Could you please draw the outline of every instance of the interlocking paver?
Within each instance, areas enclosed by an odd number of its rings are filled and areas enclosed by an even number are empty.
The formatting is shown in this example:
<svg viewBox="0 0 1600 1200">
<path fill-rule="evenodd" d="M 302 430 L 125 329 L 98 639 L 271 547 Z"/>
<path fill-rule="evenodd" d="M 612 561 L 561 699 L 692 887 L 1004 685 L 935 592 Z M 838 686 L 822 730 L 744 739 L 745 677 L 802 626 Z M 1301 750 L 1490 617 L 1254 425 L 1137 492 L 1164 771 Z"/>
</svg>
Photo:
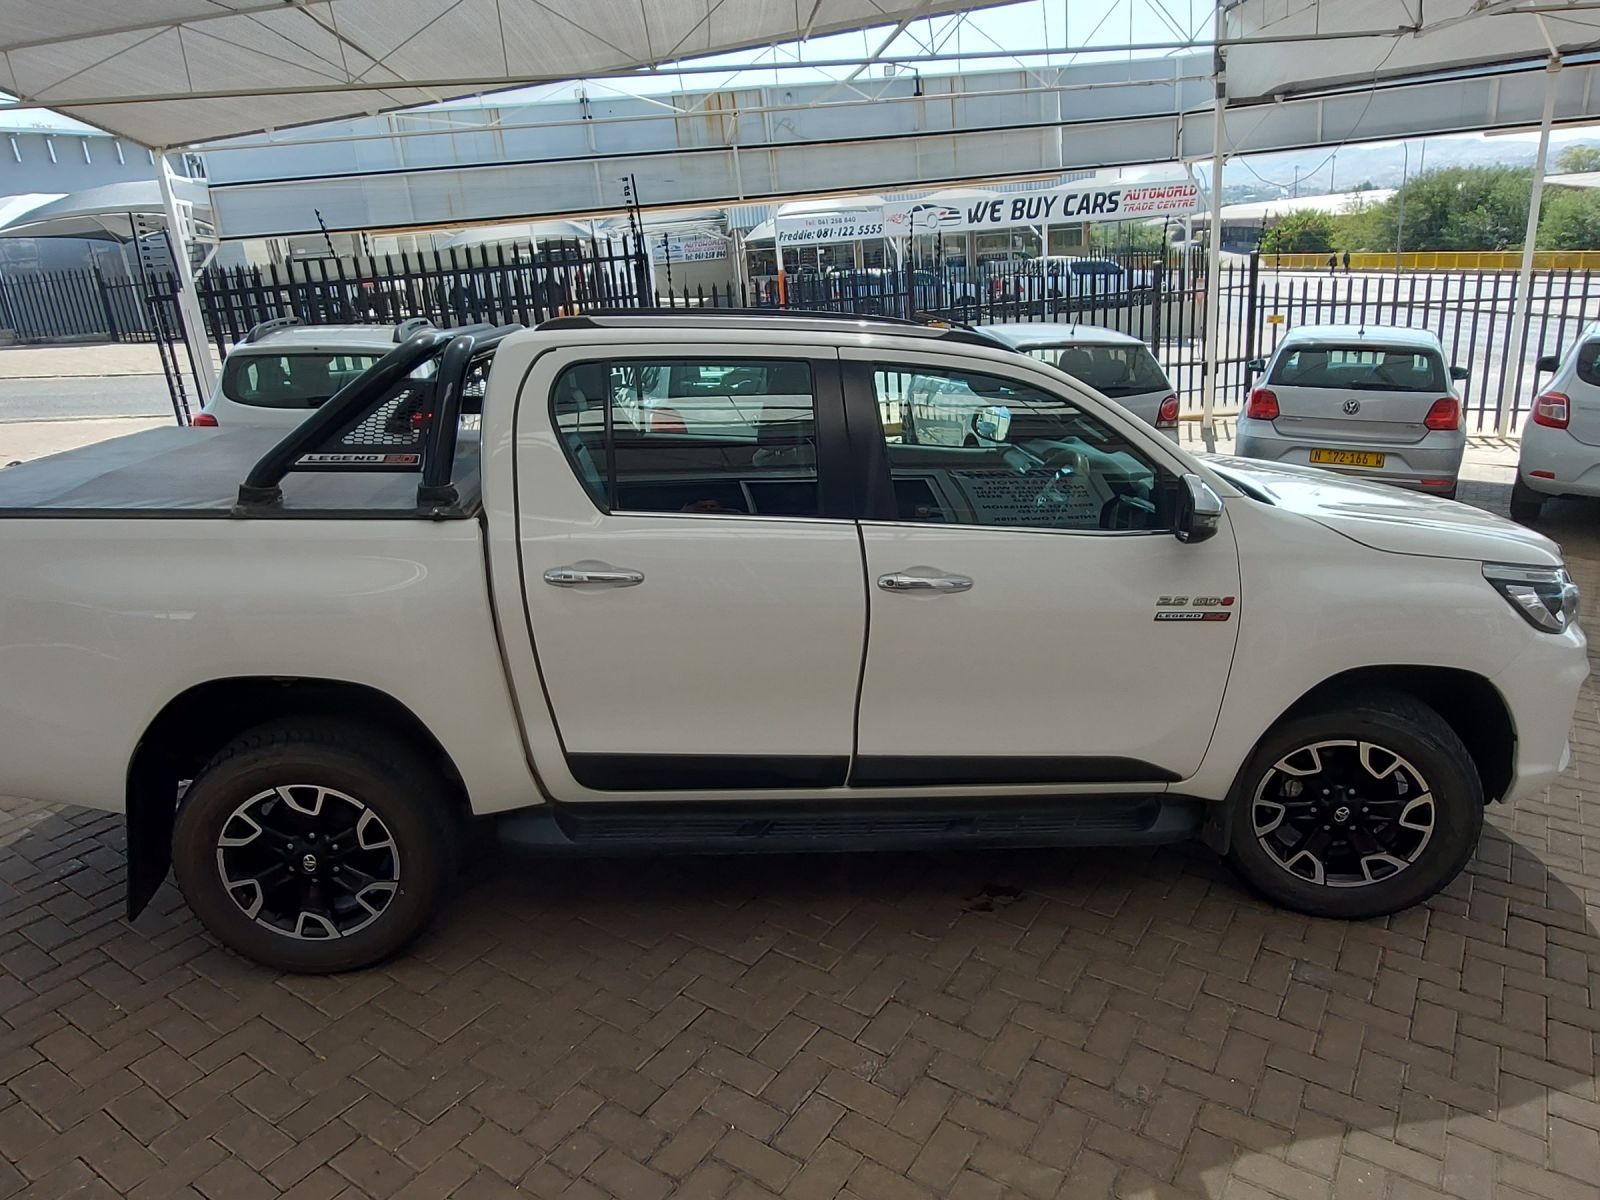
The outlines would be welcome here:
<svg viewBox="0 0 1600 1200">
<path fill-rule="evenodd" d="M 119 919 L 123 839 L 116 818 L 0 800 L 0 1194 L 246 1197 L 693 1197 L 1175 1197 L 1367 1200 L 1591 1198 L 1599 1174 L 1600 826 L 1600 691 L 1588 687 L 1573 725 L 1574 766 L 1545 798 L 1490 813 L 1483 846 L 1466 875 L 1430 905 L 1384 921 L 1345 926 L 1272 911 L 1244 893 L 1205 850 L 662 861 L 651 864 L 490 861 L 408 956 L 358 975 L 315 980 L 272 976 L 215 948 L 168 887 L 132 927 Z M 1600 596 L 1600 547 L 1595 506 L 1561 502 L 1545 515 L 1589 596 Z M 1463 498 L 1503 510 L 1510 473 L 1495 459 L 1463 483 Z"/>
</svg>

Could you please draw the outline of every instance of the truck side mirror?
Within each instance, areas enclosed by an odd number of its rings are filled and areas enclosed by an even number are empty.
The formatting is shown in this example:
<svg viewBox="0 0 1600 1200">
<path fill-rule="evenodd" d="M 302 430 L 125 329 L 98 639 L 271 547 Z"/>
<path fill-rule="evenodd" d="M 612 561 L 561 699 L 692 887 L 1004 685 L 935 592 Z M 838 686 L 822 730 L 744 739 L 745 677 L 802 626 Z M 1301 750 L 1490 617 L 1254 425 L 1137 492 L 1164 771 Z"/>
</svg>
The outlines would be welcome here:
<svg viewBox="0 0 1600 1200">
<path fill-rule="evenodd" d="M 1554 373 L 1560 369 L 1560 358 L 1555 355 L 1540 355 L 1536 361 L 1536 371 L 1542 373 Z"/>
<path fill-rule="evenodd" d="M 1215 535 L 1218 531 L 1224 506 L 1222 498 L 1198 475 L 1190 473 L 1181 476 L 1179 492 L 1178 509 L 1173 531 L 1179 541 L 1189 544 L 1201 542 Z"/>
</svg>

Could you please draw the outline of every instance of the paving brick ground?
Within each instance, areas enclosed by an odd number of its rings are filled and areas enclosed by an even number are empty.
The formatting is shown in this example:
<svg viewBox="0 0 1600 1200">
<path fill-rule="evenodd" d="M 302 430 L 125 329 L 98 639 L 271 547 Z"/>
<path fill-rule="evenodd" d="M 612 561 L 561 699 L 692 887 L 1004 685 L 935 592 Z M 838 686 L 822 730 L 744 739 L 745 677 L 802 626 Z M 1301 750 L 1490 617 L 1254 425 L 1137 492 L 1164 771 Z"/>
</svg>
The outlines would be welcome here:
<svg viewBox="0 0 1600 1200">
<path fill-rule="evenodd" d="M 500 860 L 475 878 L 411 954 L 382 969 L 327 980 L 273 976 L 217 949 L 168 888 L 132 927 L 120 918 L 123 849 L 117 819 L 0 801 L 0 1197 L 346 1198 L 655 1197 L 1191 1197 L 1297 1200 L 1593 1200 L 1600 1175 L 1600 1104 L 1595 1065 L 1600 909 L 1600 722 L 1592 689 L 1577 713 L 1574 767 L 1544 799 L 1490 812 L 1490 828 L 1469 871 L 1431 905 L 1379 923 L 1318 922 L 1270 910 L 1244 894 L 1205 850 L 693 860 L 651 865 Z M 1589 596 L 1600 597 L 1600 505 L 1561 504 L 1544 523 L 1566 542 Z M 1491 462 L 1463 490 L 1473 502 L 1504 506 L 1505 470 Z"/>
</svg>

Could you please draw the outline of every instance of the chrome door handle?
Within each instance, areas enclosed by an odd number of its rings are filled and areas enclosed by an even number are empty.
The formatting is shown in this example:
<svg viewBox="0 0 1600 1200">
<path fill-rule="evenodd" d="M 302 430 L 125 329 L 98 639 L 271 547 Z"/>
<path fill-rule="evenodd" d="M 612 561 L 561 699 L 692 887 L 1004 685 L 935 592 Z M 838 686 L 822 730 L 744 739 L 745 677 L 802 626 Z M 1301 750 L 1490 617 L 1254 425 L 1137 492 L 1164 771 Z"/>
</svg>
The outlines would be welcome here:
<svg viewBox="0 0 1600 1200">
<path fill-rule="evenodd" d="M 896 572 L 882 575 L 877 579 L 878 588 L 893 592 L 928 591 L 943 593 L 955 593 L 969 591 L 973 586 L 973 580 L 968 576 L 946 574 L 934 575 L 915 574 L 906 572 Z"/>
<path fill-rule="evenodd" d="M 590 565 L 579 564 L 549 568 L 543 574 L 544 581 L 553 586 L 566 588 L 583 587 L 597 587 L 620 588 L 637 586 L 643 583 L 645 577 L 642 572 L 629 569 L 613 568 L 602 564 Z"/>
</svg>

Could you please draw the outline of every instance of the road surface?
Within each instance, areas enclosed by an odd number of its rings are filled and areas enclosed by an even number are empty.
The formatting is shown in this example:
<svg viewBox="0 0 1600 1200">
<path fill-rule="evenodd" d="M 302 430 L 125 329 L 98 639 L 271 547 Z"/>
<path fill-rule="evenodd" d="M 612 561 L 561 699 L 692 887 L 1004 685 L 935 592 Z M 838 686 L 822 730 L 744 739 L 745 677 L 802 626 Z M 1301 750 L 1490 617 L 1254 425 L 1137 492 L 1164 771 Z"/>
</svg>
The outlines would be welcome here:
<svg viewBox="0 0 1600 1200">
<path fill-rule="evenodd" d="M 0 379 L 0 422 L 109 417 L 172 416 L 173 410 L 164 378 L 159 375 L 131 375 L 116 377 L 69 377 Z"/>
</svg>

